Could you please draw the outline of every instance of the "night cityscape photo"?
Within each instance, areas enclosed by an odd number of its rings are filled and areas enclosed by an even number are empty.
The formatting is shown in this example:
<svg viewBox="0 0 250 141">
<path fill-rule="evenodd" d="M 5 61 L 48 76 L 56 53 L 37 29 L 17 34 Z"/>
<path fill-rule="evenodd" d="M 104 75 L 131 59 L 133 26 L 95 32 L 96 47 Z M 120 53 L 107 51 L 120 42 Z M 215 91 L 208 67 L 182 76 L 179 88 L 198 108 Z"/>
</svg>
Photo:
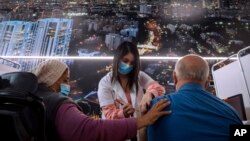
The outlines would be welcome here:
<svg viewBox="0 0 250 141">
<path fill-rule="evenodd" d="M 130 41 L 136 44 L 141 56 L 164 57 L 179 57 L 191 53 L 199 54 L 204 57 L 228 57 L 235 54 L 240 50 L 250 45 L 250 14 L 250 1 L 246 0 L 0 0 L 0 58 L 5 58 L 10 55 L 8 59 L 20 64 L 23 71 L 29 71 L 44 59 L 28 59 L 18 58 L 18 56 L 50 56 L 61 57 L 74 56 L 85 57 L 112 56 L 115 49 L 124 41 Z M 63 60 L 68 64 L 70 69 L 72 90 L 70 96 L 78 102 L 85 102 L 90 105 L 88 111 L 91 114 L 99 115 L 99 109 L 98 100 L 96 94 L 98 87 L 99 80 L 108 72 L 112 70 L 112 60 L 68 60 Z M 145 72 L 165 87 L 168 93 L 174 91 L 174 85 L 171 77 L 174 66 L 176 60 L 141 60 L 142 67 L 141 70 Z M 211 66 L 220 60 L 209 61 Z"/>
</svg>

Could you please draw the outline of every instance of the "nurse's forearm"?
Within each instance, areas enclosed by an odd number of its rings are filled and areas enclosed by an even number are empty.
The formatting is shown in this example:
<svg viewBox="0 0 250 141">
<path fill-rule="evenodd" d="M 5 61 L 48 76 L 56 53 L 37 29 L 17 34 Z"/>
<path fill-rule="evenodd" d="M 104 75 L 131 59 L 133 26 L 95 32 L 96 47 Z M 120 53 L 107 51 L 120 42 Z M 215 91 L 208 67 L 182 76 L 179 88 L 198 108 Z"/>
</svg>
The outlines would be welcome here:
<svg viewBox="0 0 250 141">
<path fill-rule="evenodd" d="M 160 96 L 164 94 L 165 94 L 166 91 L 164 87 L 157 82 L 155 82 L 157 81 L 153 82 L 147 87 L 146 92 L 149 93 L 153 94 L 154 96 L 155 97 Z"/>
<path fill-rule="evenodd" d="M 103 105 L 102 110 L 106 119 L 118 119 L 125 118 L 123 112 L 123 110 L 121 109 L 117 109 L 115 105 L 113 104 L 109 104 L 111 105 L 104 106 Z"/>
</svg>

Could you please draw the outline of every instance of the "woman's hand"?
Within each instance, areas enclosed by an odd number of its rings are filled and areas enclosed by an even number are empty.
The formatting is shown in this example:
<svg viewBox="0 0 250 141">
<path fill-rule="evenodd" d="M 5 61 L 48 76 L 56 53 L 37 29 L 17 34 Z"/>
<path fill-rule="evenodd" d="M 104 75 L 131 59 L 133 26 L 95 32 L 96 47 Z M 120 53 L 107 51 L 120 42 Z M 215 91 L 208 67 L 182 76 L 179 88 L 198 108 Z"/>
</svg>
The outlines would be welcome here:
<svg viewBox="0 0 250 141">
<path fill-rule="evenodd" d="M 137 119 L 137 128 L 139 129 L 146 126 L 153 124 L 158 118 L 165 115 L 168 115 L 172 112 L 170 111 L 162 111 L 163 109 L 169 105 L 170 105 L 170 102 L 164 99 L 162 99 L 158 101 L 145 115 L 143 115 Z"/>
</svg>

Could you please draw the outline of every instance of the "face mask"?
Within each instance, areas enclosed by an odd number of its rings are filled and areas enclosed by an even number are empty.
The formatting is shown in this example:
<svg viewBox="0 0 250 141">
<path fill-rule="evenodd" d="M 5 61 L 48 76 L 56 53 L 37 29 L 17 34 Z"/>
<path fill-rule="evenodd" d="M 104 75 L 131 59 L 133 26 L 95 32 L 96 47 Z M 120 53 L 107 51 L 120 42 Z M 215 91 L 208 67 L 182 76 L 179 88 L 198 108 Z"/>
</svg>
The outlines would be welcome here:
<svg viewBox="0 0 250 141">
<path fill-rule="evenodd" d="M 119 64 L 118 68 L 118 72 L 124 75 L 126 75 L 130 73 L 133 69 L 133 66 L 127 64 L 121 61 Z"/>
<path fill-rule="evenodd" d="M 63 95 L 68 96 L 70 92 L 70 85 L 63 83 L 61 84 L 60 85 L 60 93 Z"/>
</svg>

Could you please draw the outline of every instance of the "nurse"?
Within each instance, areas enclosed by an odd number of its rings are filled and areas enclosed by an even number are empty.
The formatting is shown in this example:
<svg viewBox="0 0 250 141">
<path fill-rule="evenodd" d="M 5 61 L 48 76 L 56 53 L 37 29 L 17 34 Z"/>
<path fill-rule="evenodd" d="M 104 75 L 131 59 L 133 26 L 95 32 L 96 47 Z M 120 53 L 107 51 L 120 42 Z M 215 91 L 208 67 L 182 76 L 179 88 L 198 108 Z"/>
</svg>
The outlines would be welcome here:
<svg viewBox="0 0 250 141">
<path fill-rule="evenodd" d="M 98 88 L 98 96 L 100 104 L 102 111 L 102 118 L 107 119 L 118 119 L 132 117 L 136 117 L 140 116 L 141 112 L 139 106 L 141 102 L 145 105 L 147 102 L 153 98 L 150 96 L 157 96 L 164 95 L 165 91 L 164 87 L 159 84 L 144 72 L 140 71 L 140 60 L 139 53 L 136 46 L 129 42 L 123 42 L 117 49 L 114 55 L 113 62 L 113 67 L 111 72 L 106 75 L 100 80 Z M 144 98 L 143 99 L 144 91 L 146 92 L 147 98 Z"/>
</svg>

